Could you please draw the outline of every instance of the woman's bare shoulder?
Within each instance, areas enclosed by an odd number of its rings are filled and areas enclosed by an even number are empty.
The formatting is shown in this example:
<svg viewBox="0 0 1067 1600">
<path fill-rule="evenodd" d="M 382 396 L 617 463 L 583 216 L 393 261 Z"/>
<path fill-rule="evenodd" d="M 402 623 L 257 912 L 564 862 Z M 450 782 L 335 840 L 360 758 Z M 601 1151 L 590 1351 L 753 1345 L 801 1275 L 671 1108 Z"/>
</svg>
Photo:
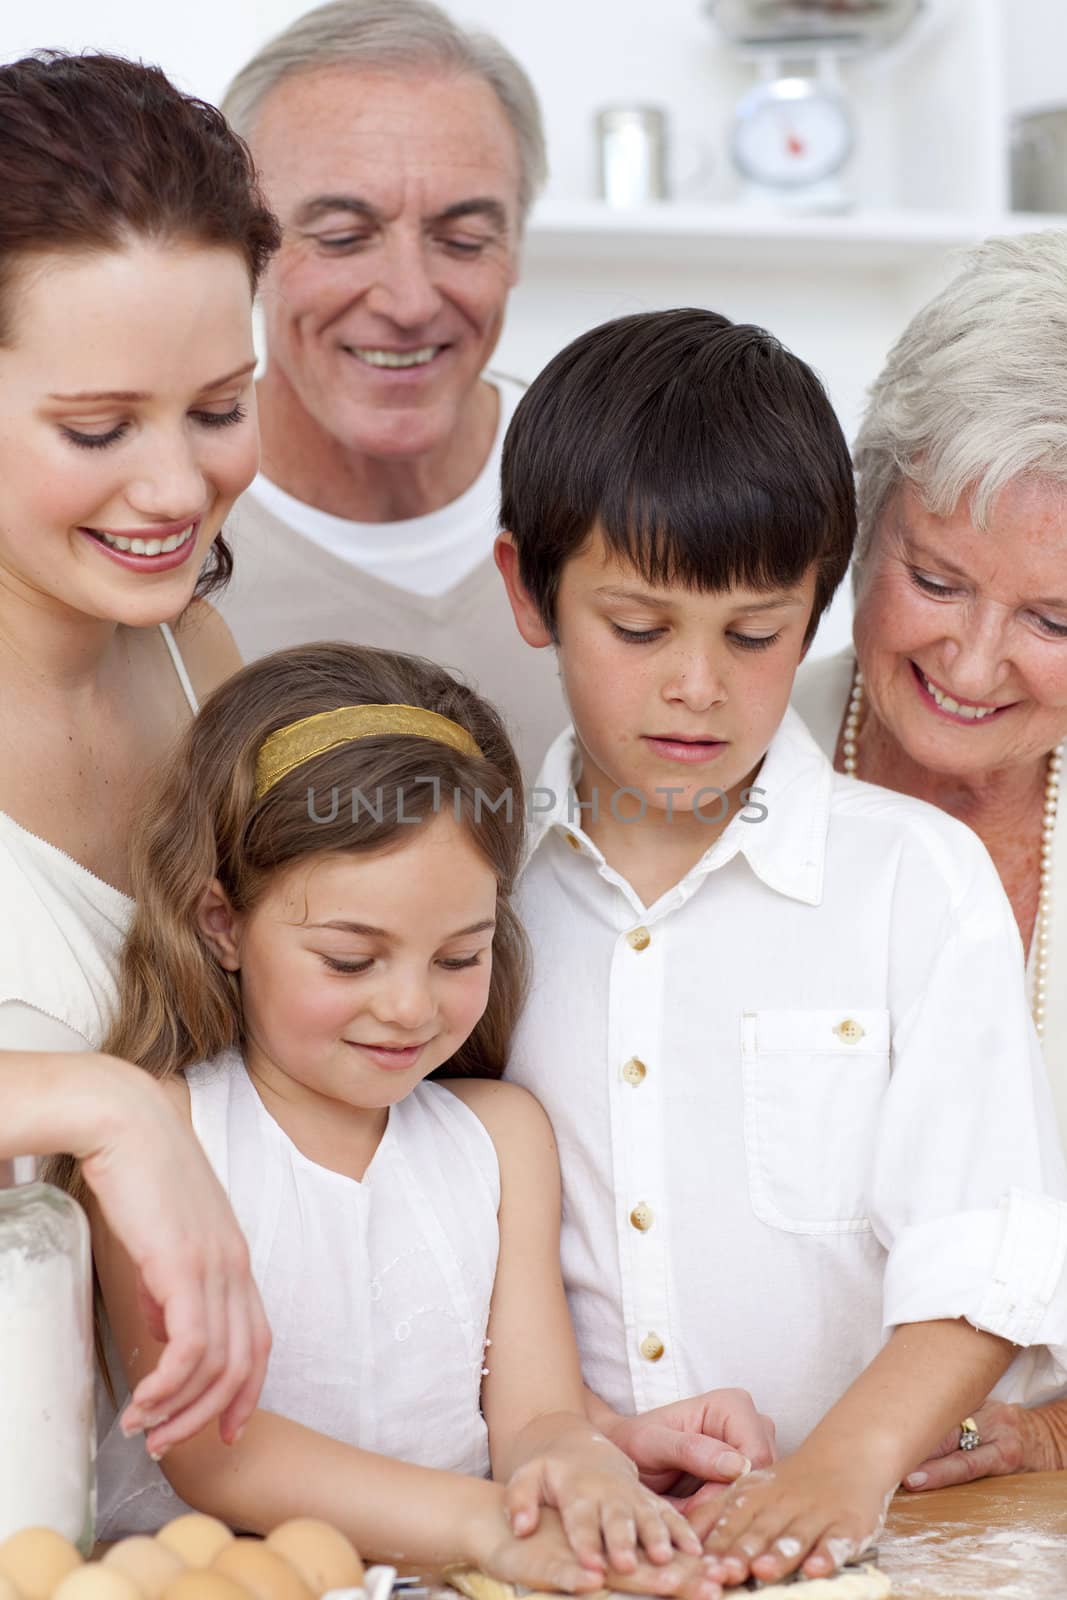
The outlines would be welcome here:
<svg viewBox="0 0 1067 1600">
<path fill-rule="evenodd" d="M 171 627 L 198 700 L 202 700 L 243 665 L 242 661 L 228 626 L 219 613 L 207 600 L 197 599 L 192 602 Z"/>
</svg>

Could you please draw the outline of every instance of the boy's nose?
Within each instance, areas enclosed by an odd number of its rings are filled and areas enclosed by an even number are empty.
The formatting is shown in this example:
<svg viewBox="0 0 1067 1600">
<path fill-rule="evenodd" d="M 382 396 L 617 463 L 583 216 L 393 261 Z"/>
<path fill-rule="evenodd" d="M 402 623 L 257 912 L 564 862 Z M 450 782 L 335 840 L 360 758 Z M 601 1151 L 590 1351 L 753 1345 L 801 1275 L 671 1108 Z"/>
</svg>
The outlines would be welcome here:
<svg viewBox="0 0 1067 1600">
<path fill-rule="evenodd" d="M 725 702 L 727 694 L 724 682 L 713 661 L 705 657 L 690 654 L 680 660 L 665 690 L 667 698 L 680 702 L 695 713 L 705 712 Z"/>
</svg>

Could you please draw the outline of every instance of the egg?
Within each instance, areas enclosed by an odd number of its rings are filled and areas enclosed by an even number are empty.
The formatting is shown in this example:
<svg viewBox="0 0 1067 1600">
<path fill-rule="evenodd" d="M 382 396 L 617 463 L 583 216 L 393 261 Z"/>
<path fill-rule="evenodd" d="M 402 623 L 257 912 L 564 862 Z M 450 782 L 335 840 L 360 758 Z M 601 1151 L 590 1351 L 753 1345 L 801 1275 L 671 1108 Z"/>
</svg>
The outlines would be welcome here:
<svg viewBox="0 0 1067 1600">
<path fill-rule="evenodd" d="M 188 1567 L 201 1568 L 210 1566 L 223 1547 L 233 1541 L 233 1534 L 222 1522 L 215 1518 L 197 1513 L 187 1513 L 166 1524 L 155 1536 L 158 1541 L 181 1558 Z"/>
<path fill-rule="evenodd" d="M 30 1526 L 11 1535 L 0 1545 L 0 1574 L 9 1579 L 24 1600 L 49 1600 L 53 1590 L 68 1573 L 82 1566 L 82 1557 L 72 1543 L 51 1529 Z"/>
<path fill-rule="evenodd" d="M 186 1569 L 186 1564 L 176 1552 L 153 1538 L 145 1536 L 132 1536 L 112 1546 L 103 1557 L 103 1565 L 123 1572 L 135 1583 L 145 1600 L 158 1600 L 169 1583 Z"/>
<path fill-rule="evenodd" d="M 364 1573 L 363 1565 L 354 1547 L 340 1531 L 328 1523 L 314 1518 L 296 1518 L 281 1524 L 267 1536 L 266 1547 L 284 1557 L 299 1574 L 315 1596 L 320 1596 L 330 1589 L 354 1587 L 362 1585 Z"/>
<path fill-rule="evenodd" d="M 10 1579 L 0 1573 L 0 1600 L 22 1600 L 18 1590 Z"/>
<path fill-rule="evenodd" d="M 53 1591 L 52 1600 L 142 1600 L 141 1592 L 133 1580 L 122 1571 L 105 1567 L 102 1563 L 84 1565 L 68 1573 Z"/>
<path fill-rule="evenodd" d="M 231 1578 L 219 1573 L 201 1569 L 192 1569 L 180 1574 L 163 1592 L 162 1600 L 249 1600 L 249 1591 Z"/>
<path fill-rule="evenodd" d="M 278 1551 L 270 1549 L 259 1539 L 241 1537 L 223 1549 L 212 1564 L 211 1571 L 223 1573 L 241 1584 L 259 1600 L 317 1600 L 318 1590 L 314 1595 L 294 1566 Z"/>
</svg>

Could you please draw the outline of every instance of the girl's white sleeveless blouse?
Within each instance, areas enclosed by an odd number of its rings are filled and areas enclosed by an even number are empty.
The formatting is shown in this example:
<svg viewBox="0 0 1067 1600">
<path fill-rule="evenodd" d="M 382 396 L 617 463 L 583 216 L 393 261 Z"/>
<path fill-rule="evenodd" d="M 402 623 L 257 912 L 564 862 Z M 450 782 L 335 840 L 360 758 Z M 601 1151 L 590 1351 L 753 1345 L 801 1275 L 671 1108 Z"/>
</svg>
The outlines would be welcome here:
<svg viewBox="0 0 1067 1600">
<path fill-rule="evenodd" d="M 494 1143 L 475 1114 L 447 1088 L 427 1081 L 391 1110 L 383 1139 L 360 1183 L 318 1166 L 301 1154 L 264 1107 L 234 1051 L 187 1071 L 194 1128 L 245 1232 L 274 1340 L 260 1406 L 355 1446 L 423 1465 L 485 1476 L 489 1469 L 487 1429 L 479 1408 L 486 1330 L 498 1254 L 499 1173 Z M 98 1397 L 98 1538 L 154 1531 L 185 1508 L 145 1451 L 143 1438 L 125 1440 L 101 1385 Z M 111 1353 L 121 1408 L 127 1398 L 122 1372 Z"/>
</svg>

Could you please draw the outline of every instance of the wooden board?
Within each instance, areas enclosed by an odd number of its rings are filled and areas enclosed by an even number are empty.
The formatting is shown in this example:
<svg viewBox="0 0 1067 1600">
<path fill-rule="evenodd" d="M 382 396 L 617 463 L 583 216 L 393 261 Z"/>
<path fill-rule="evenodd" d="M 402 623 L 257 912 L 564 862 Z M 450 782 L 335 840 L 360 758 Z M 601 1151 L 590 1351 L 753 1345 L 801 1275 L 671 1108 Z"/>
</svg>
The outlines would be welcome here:
<svg viewBox="0 0 1067 1600">
<path fill-rule="evenodd" d="M 885 1533 L 879 1538 L 879 1564 L 893 1580 L 892 1594 L 906 1600 L 1022 1600 L 1067 1600 L 1067 1474 L 1044 1473 L 994 1478 L 926 1494 L 898 1493 L 892 1504 Z M 797 1585 L 797 1600 L 802 1600 L 803 1586 Z"/>
</svg>

